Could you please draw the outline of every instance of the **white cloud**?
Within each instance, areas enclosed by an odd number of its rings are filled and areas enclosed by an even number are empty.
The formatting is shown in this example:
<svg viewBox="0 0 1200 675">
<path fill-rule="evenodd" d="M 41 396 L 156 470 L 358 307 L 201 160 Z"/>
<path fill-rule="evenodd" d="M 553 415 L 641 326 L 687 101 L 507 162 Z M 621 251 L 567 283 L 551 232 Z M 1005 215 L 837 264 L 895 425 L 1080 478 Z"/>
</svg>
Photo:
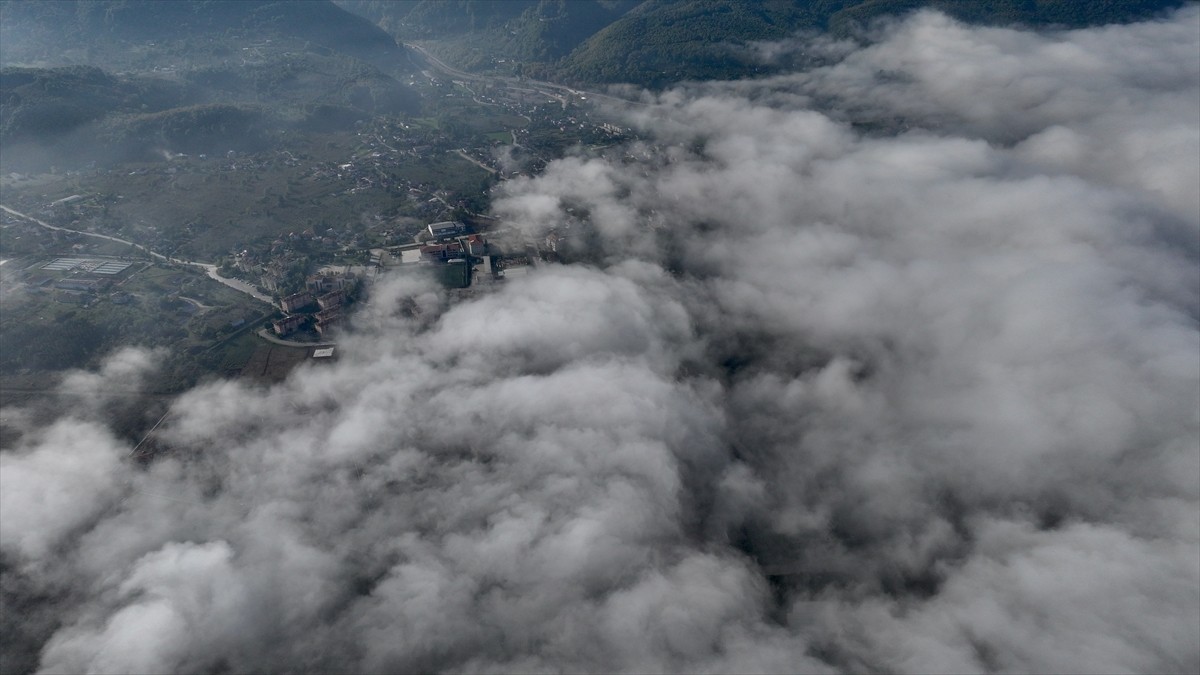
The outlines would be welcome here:
<svg viewBox="0 0 1200 675">
<path fill-rule="evenodd" d="M 620 157 L 566 158 L 535 179 L 509 181 L 495 208 L 509 222 L 539 233 L 567 222 L 595 236 L 598 264 L 545 267 L 495 293 L 452 305 L 422 283 L 403 279 L 380 286 L 334 366 L 302 369 L 269 391 L 216 382 L 183 395 L 161 436 L 176 452 L 140 472 L 118 461 L 122 450 L 95 422 L 61 421 L 3 459 L 4 553 L 30 577 L 20 600 L 55 591 L 50 628 L 37 635 L 44 670 L 562 671 L 709 672 L 852 671 L 1195 671 L 1200 525 L 1200 210 L 1195 193 L 1200 117 L 1195 9 L 1166 21 L 1046 35 L 966 27 L 924 12 L 832 66 L 768 80 L 705 84 L 660 95 L 636 120 L 653 140 Z M 903 121 L 906 133 L 862 133 L 839 115 Z M 836 102 L 820 113 L 797 102 Z"/>
</svg>

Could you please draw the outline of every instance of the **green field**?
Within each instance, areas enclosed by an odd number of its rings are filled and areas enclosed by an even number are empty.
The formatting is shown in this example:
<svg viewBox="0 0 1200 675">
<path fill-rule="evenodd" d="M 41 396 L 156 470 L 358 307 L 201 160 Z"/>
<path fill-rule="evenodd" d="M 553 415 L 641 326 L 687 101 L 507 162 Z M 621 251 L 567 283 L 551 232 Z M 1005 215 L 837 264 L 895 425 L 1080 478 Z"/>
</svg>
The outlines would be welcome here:
<svg viewBox="0 0 1200 675">
<path fill-rule="evenodd" d="M 275 310 L 189 269 L 150 265 L 105 291 L 94 294 L 71 294 L 48 286 L 44 288 L 15 287 L 11 278 L 0 306 L 6 320 L 0 323 L 0 375 L 7 377 L 96 366 L 105 355 L 122 345 L 167 349 L 162 381 L 154 388 L 167 392 L 184 388 L 207 372 L 237 373 L 249 358 L 255 337 L 243 337 Z"/>
</svg>

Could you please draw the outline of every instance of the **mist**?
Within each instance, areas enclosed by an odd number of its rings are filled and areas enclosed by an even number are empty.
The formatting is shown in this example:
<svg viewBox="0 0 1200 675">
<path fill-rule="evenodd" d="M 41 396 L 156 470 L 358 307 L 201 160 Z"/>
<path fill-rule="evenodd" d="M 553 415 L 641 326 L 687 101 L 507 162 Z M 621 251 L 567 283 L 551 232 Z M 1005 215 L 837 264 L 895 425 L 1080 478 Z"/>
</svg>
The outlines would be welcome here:
<svg viewBox="0 0 1200 675">
<path fill-rule="evenodd" d="M 141 467 L 106 422 L 114 405 L 104 393 L 151 373 L 161 353 L 122 350 L 95 373 L 73 373 L 61 386 L 81 403 L 47 425 L 30 422 L 0 459 L 0 557 L 4 672 L 942 672 L 1195 672 L 1200 669 L 1200 57 L 1200 12 L 1193 5 L 1161 21 L 1047 34 L 965 26 L 928 11 L 880 29 L 872 43 L 813 70 L 763 79 L 677 86 L 624 113 L 648 141 L 552 162 L 541 175 L 502 183 L 493 214 L 531 236 L 560 235 L 563 254 L 586 262 L 545 265 L 493 292 L 457 302 L 419 278 L 393 278 L 378 285 L 331 366 L 302 368 L 274 387 L 215 381 L 181 395 L 157 433 L 158 457 Z"/>
</svg>

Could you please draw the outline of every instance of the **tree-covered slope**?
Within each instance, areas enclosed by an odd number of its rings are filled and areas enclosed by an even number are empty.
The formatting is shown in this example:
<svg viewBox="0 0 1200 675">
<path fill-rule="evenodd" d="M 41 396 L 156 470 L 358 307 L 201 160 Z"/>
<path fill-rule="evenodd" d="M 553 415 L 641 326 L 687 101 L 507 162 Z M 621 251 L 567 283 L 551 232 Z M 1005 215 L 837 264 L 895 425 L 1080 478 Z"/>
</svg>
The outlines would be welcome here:
<svg viewBox="0 0 1200 675">
<path fill-rule="evenodd" d="M 399 0 L 336 0 L 339 5 L 374 21 L 400 40 L 435 41 L 429 47 L 461 67 L 468 69 L 485 69 L 501 62 L 519 62 L 527 66 L 534 64 L 554 64 L 596 33 L 639 4 L 640 0 Z"/>
<path fill-rule="evenodd" d="M 48 138 L 72 131 L 84 125 L 118 112 L 153 112 L 199 102 L 199 96 L 185 85 L 157 78 L 118 77 L 93 66 L 74 66 L 48 69 L 30 68 L 0 68 L 0 141 L 7 143 Z"/>
<path fill-rule="evenodd" d="M 278 111 L 243 102 L 217 103 L 206 89 L 183 81 L 125 74 L 117 75 L 87 65 L 55 68 L 0 68 L 0 143 L 4 145 L 6 166 L 26 168 L 57 163 L 73 166 L 95 161 L 138 158 L 167 149 L 176 152 L 213 152 L 231 149 L 244 150 L 261 146 L 269 117 L 279 124 Z"/>
<path fill-rule="evenodd" d="M 967 23 L 989 25 L 1005 25 L 1079 27 L 1126 22 L 1150 17 L 1163 11 L 1184 4 L 1183 0 L 868 0 L 864 2 L 852 2 L 829 18 L 829 29 L 836 34 L 843 34 L 882 16 L 897 15 L 923 8 L 936 9 Z"/>
<path fill-rule="evenodd" d="M 115 73 L 90 66 L 0 68 L 0 137 L 6 166 L 34 164 L 71 166 L 142 157 L 167 149 L 173 152 L 202 153 L 249 150 L 263 146 L 274 130 L 293 128 L 327 130 L 350 127 L 356 121 L 376 115 L 401 115 L 413 112 L 416 101 L 411 89 L 366 62 L 335 54 L 289 51 L 263 55 L 257 63 L 214 63 L 163 73 Z"/>
<path fill-rule="evenodd" d="M 414 67 L 404 48 L 381 28 L 326 1 L 296 2 L 201 0 L 194 2 L 123 0 L 32 2 L 0 1 L 0 141 L 4 142 L 6 164 L 37 157 L 39 163 L 70 165 L 132 157 L 165 148 L 175 152 L 212 152 L 261 146 L 271 129 L 343 126 L 376 114 L 407 114 L 418 109 L 418 97 L 400 76 Z"/>
<path fill-rule="evenodd" d="M 757 64 L 745 59 L 735 46 L 753 41 L 777 39 L 806 30 L 824 31 L 843 37 L 885 16 L 895 16 L 923 8 L 933 8 L 971 24 L 1078 27 L 1143 19 L 1184 4 L 1184 0 L 866 0 L 782 0 L 750 3 L 736 0 L 647 0 L 596 34 L 561 62 L 560 77 L 581 82 L 630 82 L 653 86 L 686 79 L 735 77 L 752 73 Z"/>
<path fill-rule="evenodd" d="M 928 7 L 973 24 L 1077 27 L 1143 19 L 1184 4 L 1187 0 L 708 0 L 339 0 L 337 4 L 371 19 L 401 40 L 426 40 L 426 46 L 452 64 L 465 69 L 515 70 L 514 60 L 528 73 L 582 83 L 625 82 L 654 86 L 682 80 L 739 77 L 761 72 L 764 64 L 756 63 L 741 46 L 749 42 L 780 39 L 806 30 L 848 36 L 878 19 Z"/>
<path fill-rule="evenodd" d="M 404 49 L 396 44 L 393 37 L 369 20 L 346 11 L 325 0 L 294 2 L 263 0 L 196 0 L 191 2 L 146 0 L 59 0 L 54 2 L 4 0 L 0 2 L 0 58 L 4 63 L 41 62 L 51 65 L 88 61 L 109 66 L 121 65 L 123 53 L 148 50 L 162 52 L 165 43 L 206 43 L 225 40 L 265 40 L 275 38 L 296 40 L 374 63 L 388 70 L 405 69 L 410 65 Z"/>
<path fill-rule="evenodd" d="M 844 3 L 831 0 L 800 2 L 793 0 L 770 0 L 752 3 L 735 0 L 647 0 L 585 42 L 562 62 L 560 75 L 571 80 L 585 82 L 631 82 L 652 86 L 687 79 L 738 77 L 756 65 L 734 47 L 752 41 L 780 39 L 805 29 L 822 28 L 827 17 Z"/>
</svg>

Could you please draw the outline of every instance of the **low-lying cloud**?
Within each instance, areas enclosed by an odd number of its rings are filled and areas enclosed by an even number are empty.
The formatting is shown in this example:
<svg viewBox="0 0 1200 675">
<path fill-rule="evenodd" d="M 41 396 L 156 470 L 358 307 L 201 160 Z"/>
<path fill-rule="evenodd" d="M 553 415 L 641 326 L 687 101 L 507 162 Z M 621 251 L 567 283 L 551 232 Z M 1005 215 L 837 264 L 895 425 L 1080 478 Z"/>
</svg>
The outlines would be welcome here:
<svg viewBox="0 0 1200 675">
<path fill-rule="evenodd" d="M 494 206 L 499 217 L 538 236 L 556 229 L 565 251 L 584 242 L 590 264 L 548 265 L 496 292 L 453 304 L 415 278 L 381 286 L 334 367 L 303 369 L 269 390 L 223 381 L 185 393 L 160 431 L 161 458 L 138 469 L 104 423 L 104 406 L 82 406 L 2 454 L 5 669 L 56 672 L 278 671 L 669 672 L 1194 672 L 1200 668 L 1200 237 L 1200 12 L 1190 7 L 1161 22 L 1048 34 L 965 27 L 934 13 L 919 13 L 828 67 L 770 79 L 679 87 L 630 114 L 649 140 L 603 155 L 554 161 L 540 177 L 508 181 Z M 73 375 L 69 387 L 84 394 L 106 378 L 133 378 L 154 360 L 125 351 L 96 375 Z"/>
</svg>

